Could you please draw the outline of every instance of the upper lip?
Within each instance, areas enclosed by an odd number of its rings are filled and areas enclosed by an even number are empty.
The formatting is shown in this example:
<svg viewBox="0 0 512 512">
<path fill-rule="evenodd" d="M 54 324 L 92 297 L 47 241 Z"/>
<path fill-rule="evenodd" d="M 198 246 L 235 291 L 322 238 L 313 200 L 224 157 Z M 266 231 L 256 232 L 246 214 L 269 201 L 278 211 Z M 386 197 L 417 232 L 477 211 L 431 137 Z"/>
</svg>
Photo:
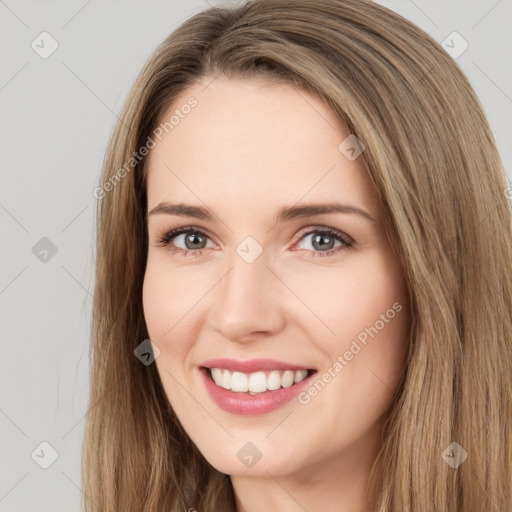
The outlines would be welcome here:
<svg viewBox="0 0 512 512">
<path fill-rule="evenodd" d="M 291 370 L 295 371 L 302 370 L 309 370 L 313 369 L 305 366 L 295 364 L 277 360 L 265 359 L 239 360 L 224 358 L 205 360 L 200 366 L 208 368 L 218 368 L 245 373 L 251 373 L 259 371 L 286 370 Z"/>
</svg>

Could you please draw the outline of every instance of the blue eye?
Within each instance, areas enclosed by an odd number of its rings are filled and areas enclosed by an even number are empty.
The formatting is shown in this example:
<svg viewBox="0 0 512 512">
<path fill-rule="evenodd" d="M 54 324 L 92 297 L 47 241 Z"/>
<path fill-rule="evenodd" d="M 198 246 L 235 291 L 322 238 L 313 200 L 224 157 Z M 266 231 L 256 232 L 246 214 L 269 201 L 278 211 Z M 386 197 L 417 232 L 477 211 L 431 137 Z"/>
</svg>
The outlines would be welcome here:
<svg viewBox="0 0 512 512">
<path fill-rule="evenodd" d="M 207 248 L 201 244 L 206 243 L 209 238 L 203 231 L 192 226 L 187 226 L 174 229 L 167 232 L 162 236 L 158 238 L 158 246 L 168 248 L 172 253 L 176 253 L 185 257 L 191 255 L 195 257 L 201 256 L 203 250 Z M 311 242 L 313 249 L 298 249 L 308 251 L 312 257 L 325 257 L 332 256 L 341 251 L 351 248 L 355 242 L 352 239 L 343 233 L 332 228 L 323 227 L 311 230 L 303 235 L 300 239 L 298 243 L 311 235 L 315 235 Z M 183 249 L 175 246 L 173 240 L 183 233 L 185 244 L 196 244 L 202 247 L 193 247 Z M 339 242 L 338 246 L 332 247 L 326 250 L 315 250 L 315 245 L 318 247 L 330 247 L 335 240 Z"/>
</svg>

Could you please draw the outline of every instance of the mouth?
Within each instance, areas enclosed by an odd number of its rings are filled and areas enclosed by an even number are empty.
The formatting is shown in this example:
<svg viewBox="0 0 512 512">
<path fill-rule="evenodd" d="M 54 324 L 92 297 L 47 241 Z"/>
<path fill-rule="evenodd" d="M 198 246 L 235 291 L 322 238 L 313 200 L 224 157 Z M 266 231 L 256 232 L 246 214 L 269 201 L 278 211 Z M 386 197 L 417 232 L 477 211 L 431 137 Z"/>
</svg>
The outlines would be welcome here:
<svg viewBox="0 0 512 512">
<path fill-rule="evenodd" d="M 263 371 L 262 370 L 250 373 L 229 370 L 225 368 L 200 366 L 200 370 L 217 386 L 236 393 L 248 395 L 256 395 L 267 394 L 282 388 L 288 388 L 297 385 L 318 371 L 315 369 L 279 369 Z"/>
</svg>

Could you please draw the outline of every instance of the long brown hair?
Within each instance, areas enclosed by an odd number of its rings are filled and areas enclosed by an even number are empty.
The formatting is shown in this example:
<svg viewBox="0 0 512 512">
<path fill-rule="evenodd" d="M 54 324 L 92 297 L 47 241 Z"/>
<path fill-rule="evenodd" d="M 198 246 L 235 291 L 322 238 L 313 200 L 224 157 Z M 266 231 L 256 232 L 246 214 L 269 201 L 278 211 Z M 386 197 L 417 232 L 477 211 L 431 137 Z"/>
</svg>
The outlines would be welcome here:
<svg viewBox="0 0 512 512">
<path fill-rule="evenodd" d="M 148 336 L 142 308 L 142 290 L 147 252 L 145 160 L 142 155 L 165 111 L 190 84 L 220 76 L 263 79 L 297 86 L 320 97 L 366 146 L 362 158 L 381 201 L 387 234 L 400 260 L 410 292 L 412 304 L 411 344 L 406 369 L 384 432 L 379 460 L 383 467 L 382 478 L 374 482 L 373 512 L 501 512 L 512 509 L 512 214 L 506 195 L 506 176 L 485 114 L 464 73 L 435 40 L 401 16 L 367 0 L 255 0 L 233 8 L 209 8 L 186 21 L 158 47 L 136 80 L 113 132 L 98 189 L 96 274 L 92 325 L 90 406 L 86 421 L 82 462 L 83 507 L 88 511 L 185 511 L 191 508 L 215 512 L 236 510 L 231 479 L 213 468 L 199 452 L 175 417 L 162 388 L 155 364 L 145 366 L 133 352 Z M 456 467 L 447 461 L 466 452 L 468 457 Z"/>
</svg>

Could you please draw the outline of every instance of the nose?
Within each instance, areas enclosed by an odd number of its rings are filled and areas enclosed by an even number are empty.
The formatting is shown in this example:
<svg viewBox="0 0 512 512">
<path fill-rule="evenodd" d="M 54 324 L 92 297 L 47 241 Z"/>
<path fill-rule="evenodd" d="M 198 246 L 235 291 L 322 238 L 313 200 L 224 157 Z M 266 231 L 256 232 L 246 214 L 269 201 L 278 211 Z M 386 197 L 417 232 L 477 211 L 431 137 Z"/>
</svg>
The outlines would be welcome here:
<svg viewBox="0 0 512 512">
<path fill-rule="evenodd" d="M 214 303 L 209 316 L 209 323 L 223 338 L 240 342 L 254 340 L 255 336 L 270 336 L 283 328 L 285 321 L 283 302 L 286 298 L 286 287 L 269 267 L 264 251 L 253 263 L 248 263 L 235 252 L 229 262 L 229 267 L 220 283 L 215 287 L 214 298 Z"/>
</svg>

